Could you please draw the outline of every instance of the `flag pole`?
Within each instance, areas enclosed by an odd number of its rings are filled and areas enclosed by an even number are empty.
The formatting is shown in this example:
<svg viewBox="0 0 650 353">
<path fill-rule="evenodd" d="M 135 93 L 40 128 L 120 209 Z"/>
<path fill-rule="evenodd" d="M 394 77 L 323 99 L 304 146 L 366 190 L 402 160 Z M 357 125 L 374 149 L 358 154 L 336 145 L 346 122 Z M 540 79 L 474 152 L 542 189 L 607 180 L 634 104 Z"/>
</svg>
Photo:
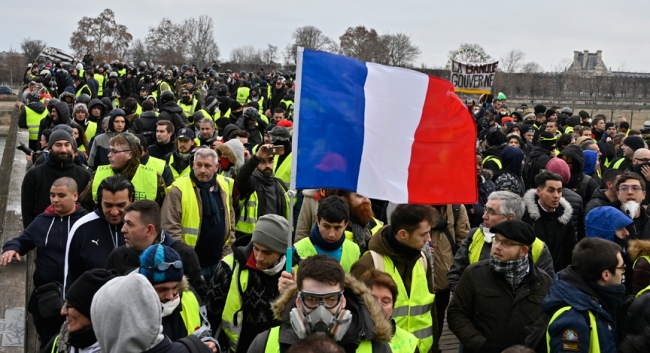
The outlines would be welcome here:
<svg viewBox="0 0 650 353">
<path fill-rule="evenodd" d="M 287 243 L 288 244 L 287 251 L 285 256 L 287 261 L 285 262 L 286 266 L 285 270 L 290 274 L 292 273 L 292 260 L 293 256 L 292 233 L 293 228 L 294 208 L 293 206 L 296 194 L 295 190 L 288 190 L 287 192 L 289 196 L 289 221 L 290 227 L 289 227 Z"/>
</svg>

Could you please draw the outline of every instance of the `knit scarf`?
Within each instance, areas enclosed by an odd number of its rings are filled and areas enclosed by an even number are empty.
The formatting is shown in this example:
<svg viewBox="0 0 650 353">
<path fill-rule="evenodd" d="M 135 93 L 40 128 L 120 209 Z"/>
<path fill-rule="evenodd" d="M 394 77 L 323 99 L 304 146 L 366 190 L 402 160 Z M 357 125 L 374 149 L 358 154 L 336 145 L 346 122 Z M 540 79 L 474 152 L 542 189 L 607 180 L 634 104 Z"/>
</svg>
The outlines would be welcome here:
<svg viewBox="0 0 650 353">
<path fill-rule="evenodd" d="M 491 256 L 490 259 L 490 266 L 494 271 L 498 273 L 503 274 L 506 280 L 511 286 L 513 290 L 516 290 L 524 275 L 528 269 L 529 264 L 528 261 L 528 255 L 527 255 L 520 259 L 509 261 L 501 261 Z"/>
<path fill-rule="evenodd" d="M 68 338 L 67 343 L 73 347 L 80 349 L 88 347 L 92 345 L 98 341 L 93 330 L 92 326 L 80 330 L 76 332 L 72 332 L 68 333 Z"/>
<path fill-rule="evenodd" d="M 257 169 L 253 171 L 253 176 L 257 181 L 257 185 L 256 190 L 258 198 L 258 215 L 262 215 L 267 214 L 267 202 L 271 201 L 267 195 L 268 194 L 274 196 L 273 199 L 276 203 L 277 215 L 285 215 L 287 205 L 285 199 L 285 191 L 273 175 L 269 176 L 265 176 L 262 172 Z"/>
<path fill-rule="evenodd" d="M 215 177 L 208 182 L 202 182 L 197 179 L 193 169 L 190 173 L 190 177 L 195 184 L 199 188 L 202 204 L 202 218 L 211 220 L 209 224 L 216 225 L 220 222 L 220 217 L 217 203 L 216 202 L 211 194 L 210 190 L 212 187 L 217 188 L 217 182 Z"/>
<path fill-rule="evenodd" d="M 340 248 L 343 244 L 346 238 L 344 234 L 337 242 L 331 243 L 322 238 L 319 231 L 318 225 L 319 224 L 315 223 L 310 233 L 309 237 L 313 245 L 317 246 L 321 249 L 328 252 L 334 251 Z"/>
</svg>

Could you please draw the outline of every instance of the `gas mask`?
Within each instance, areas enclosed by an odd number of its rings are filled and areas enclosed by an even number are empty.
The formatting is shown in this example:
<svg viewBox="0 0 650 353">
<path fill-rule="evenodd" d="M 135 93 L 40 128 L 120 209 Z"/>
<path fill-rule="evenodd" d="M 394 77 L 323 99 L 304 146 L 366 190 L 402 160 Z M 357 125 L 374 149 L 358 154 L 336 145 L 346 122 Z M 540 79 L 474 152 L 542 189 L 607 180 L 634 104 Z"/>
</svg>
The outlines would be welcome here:
<svg viewBox="0 0 650 353">
<path fill-rule="evenodd" d="M 312 293 L 299 291 L 298 296 L 301 306 L 291 310 L 290 315 L 290 320 L 293 330 L 300 339 L 304 338 L 311 334 L 323 334 L 327 335 L 337 342 L 341 340 L 347 331 L 352 321 L 352 314 L 347 310 L 341 308 L 341 301 L 343 297 L 343 291 L 327 293 Z M 339 308 L 336 314 L 332 314 L 329 309 L 335 308 Z M 305 308 L 313 309 L 310 313 L 305 312 Z"/>
</svg>

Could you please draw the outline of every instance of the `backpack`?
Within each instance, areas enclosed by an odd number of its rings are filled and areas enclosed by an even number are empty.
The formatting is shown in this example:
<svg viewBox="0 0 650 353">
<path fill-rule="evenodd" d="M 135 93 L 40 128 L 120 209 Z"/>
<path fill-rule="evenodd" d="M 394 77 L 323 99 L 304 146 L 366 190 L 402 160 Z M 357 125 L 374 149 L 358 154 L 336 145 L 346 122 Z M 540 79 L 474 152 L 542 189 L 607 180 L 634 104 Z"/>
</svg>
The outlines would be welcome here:
<svg viewBox="0 0 650 353">
<path fill-rule="evenodd" d="M 191 353 L 202 353 L 206 352 L 206 350 L 207 346 L 201 341 L 201 339 L 196 336 L 192 335 L 189 335 L 178 340 L 176 342 L 182 343 L 188 350 Z"/>
<path fill-rule="evenodd" d="M 447 227 L 445 227 L 443 231 L 443 232 L 447 238 L 451 246 L 453 255 L 455 256 L 457 251 L 458 251 L 458 247 L 451 234 Z M 452 210 L 454 221 L 454 226 L 457 224 L 459 216 L 460 211 L 460 207 L 464 206 L 463 205 L 457 204 L 453 204 L 452 206 Z"/>
</svg>

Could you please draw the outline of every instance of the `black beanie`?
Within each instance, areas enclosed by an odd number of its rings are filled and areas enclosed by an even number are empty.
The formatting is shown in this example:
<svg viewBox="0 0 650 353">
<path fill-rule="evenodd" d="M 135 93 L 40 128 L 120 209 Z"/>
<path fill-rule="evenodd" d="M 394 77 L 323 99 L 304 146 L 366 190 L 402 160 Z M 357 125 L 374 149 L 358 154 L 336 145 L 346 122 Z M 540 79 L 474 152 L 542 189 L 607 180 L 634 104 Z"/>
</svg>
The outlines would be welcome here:
<svg viewBox="0 0 650 353">
<path fill-rule="evenodd" d="M 506 142 L 506 139 L 504 134 L 500 131 L 492 131 L 487 134 L 487 135 L 486 139 L 489 146 L 498 146 Z"/>
<path fill-rule="evenodd" d="M 547 119 L 554 114 L 556 114 L 556 111 L 552 109 L 548 109 L 545 113 L 545 115 Z"/>
<path fill-rule="evenodd" d="M 48 149 L 50 149 L 51 150 L 53 145 L 58 141 L 64 140 L 70 143 L 71 144 L 73 143 L 73 139 L 71 135 L 66 131 L 62 129 L 60 129 L 51 133 L 48 144 Z"/>
<path fill-rule="evenodd" d="M 527 245 L 532 245 L 536 238 L 532 227 L 526 223 L 522 221 L 518 220 L 506 220 L 490 228 L 490 233 L 498 233 L 504 237 L 510 240 L 514 240 Z"/>
<path fill-rule="evenodd" d="M 236 109 L 242 108 L 241 102 L 240 104 L 238 101 L 233 101 L 230 106 L 231 111 L 238 110 Z"/>
<path fill-rule="evenodd" d="M 549 150 L 553 149 L 556 144 L 557 140 L 557 137 L 551 133 L 547 131 L 543 131 L 539 136 L 539 140 L 540 146 L 547 150 Z"/>
<path fill-rule="evenodd" d="M 91 306 L 94 295 L 103 285 L 112 279 L 119 276 L 119 273 L 115 270 L 108 270 L 100 268 L 96 268 L 85 272 L 70 286 L 66 294 L 66 300 L 68 304 L 89 319 L 91 319 Z"/>
<path fill-rule="evenodd" d="M 546 109 L 546 107 L 540 104 L 541 105 L 537 105 L 534 107 L 534 111 L 535 115 L 539 114 L 540 113 L 545 113 Z"/>
<path fill-rule="evenodd" d="M 643 139 L 639 136 L 633 135 L 634 136 L 630 136 L 626 137 L 623 141 L 623 144 L 629 147 L 633 150 L 635 151 L 641 148 L 645 148 L 647 146 L 646 145 Z"/>
</svg>

